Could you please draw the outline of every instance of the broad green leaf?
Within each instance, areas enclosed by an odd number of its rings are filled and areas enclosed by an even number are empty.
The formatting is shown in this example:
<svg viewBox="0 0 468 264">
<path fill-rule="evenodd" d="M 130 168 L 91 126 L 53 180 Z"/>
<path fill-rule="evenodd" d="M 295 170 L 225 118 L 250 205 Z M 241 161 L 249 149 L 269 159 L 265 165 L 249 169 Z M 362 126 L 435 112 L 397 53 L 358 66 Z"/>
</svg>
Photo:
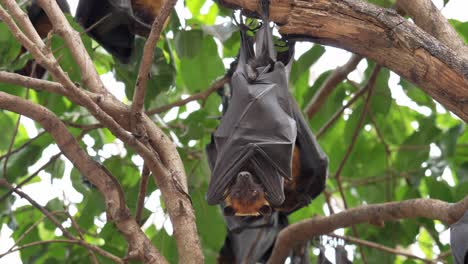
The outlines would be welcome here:
<svg viewBox="0 0 468 264">
<path fill-rule="evenodd" d="M 175 72 L 172 62 L 167 62 L 162 50 L 158 46 L 155 51 L 153 62 L 150 72 L 150 78 L 147 83 L 145 99 L 145 105 L 147 109 L 159 94 L 166 91 L 174 84 Z M 127 98 L 133 98 L 134 90 L 136 83 L 137 75 L 143 52 L 144 40 L 141 38 L 136 38 L 135 51 L 132 56 L 131 61 L 127 64 L 123 64 L 119 62 L 116 62 L 115 67 L 115 76 L 118 81 L 122 81 L 125 85 L 125 90 Z"/>
<path fill-rule="evenodd" d="M 465 43 L 468 43 L 468 22 L 461 22 L 457 20 L 451 19 L 449 19 L 449 21 L 462 38 L 464 39 Z"/>
<path fill-rule="evenodd" d="M 296 61 L 293 64 L 290 75 L 290 82 L 294 84 L 299 78 L 302 74 L 307 73 L 312 65 L 322 56 L 325 51 L 324 47 L 319 45 L 314 45 L 312 48 L 305 53 Z"/>
<path fill-rule="evenodd" d="M 435 111 L 435 104 L 433 99 L 429 96 L 422 90 L 406 80 L 402 78 L 400 78 L 400 83 L 399 83 L 403 88 L 407 95 L 409 97 L 420 106 L 426 106 L 430 108 L 431 110 Z"/>
<path fill-rule="evenodd" d="M 0 68 L 9 67 L 10 65 L 9 64 L 13 62 L 18 56 L 22 47 L 20 45 L 13 36 L 5 23 L 1 22 L 0 23 Z"/>
<path fill-rule="evenodd" d="M 224 66 L 218 54 L 216 44 L 213 37 L 203 36 L 201 42 L 201 46 L 198 50 L 198 52 L 193 54 L 193 57 L 181 57 L 180 66 L 180 74 L 187 89 L 192 92 L 196 92 L 202 90 L 207 89 L 215 79 L 223 75 L 225 71 Z"/>
</svg>

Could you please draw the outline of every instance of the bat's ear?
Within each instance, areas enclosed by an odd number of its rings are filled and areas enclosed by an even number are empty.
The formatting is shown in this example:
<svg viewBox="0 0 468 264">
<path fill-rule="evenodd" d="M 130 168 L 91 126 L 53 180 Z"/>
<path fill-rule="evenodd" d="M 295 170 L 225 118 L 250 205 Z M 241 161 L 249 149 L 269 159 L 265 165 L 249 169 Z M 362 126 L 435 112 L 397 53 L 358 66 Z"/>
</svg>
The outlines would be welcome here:
<svg viewBox="0 0 468 264">
<path fill-rule="evenodd" d="M 225 208 L 224 206 L 223 212 L 224 216 L 234 216 L 236 212 L 235 213 L 235 209 L 231 206 L 226 206 Z"/>
<path fill-rule="evenodd" d="M 271 215 L 272 211 L 272 208 L 268 205 L 263 205 L 258 211 L 261 215 L 266 216 L 267 216 Z"/>
</svg>

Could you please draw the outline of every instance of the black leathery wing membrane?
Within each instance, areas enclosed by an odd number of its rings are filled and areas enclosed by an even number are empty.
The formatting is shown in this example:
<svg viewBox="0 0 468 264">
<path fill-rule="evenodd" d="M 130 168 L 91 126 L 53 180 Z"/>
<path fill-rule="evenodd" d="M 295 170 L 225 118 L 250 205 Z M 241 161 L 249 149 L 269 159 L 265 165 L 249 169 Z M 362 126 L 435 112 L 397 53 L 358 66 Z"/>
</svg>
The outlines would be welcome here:
<svg viewBox="0 0 468 264">
<path fill-rule="evenodd" d="M 207 198 L 208 204 L 218 204 L 225 198 L 227 189 L 241 170 L 248 165 L 254 170 L 250 172 L 259 179 L 265 190 L 267 200 L 273 205 L 281 205 L 285 199 L 283 190 L 284 178 L 291 178 L 291 159 L 297 133 L 297 125 L 294 119 L 293 107 L 288 89 L 288 69 L 281 61 L 276 61 L 276 53 L 274 49 L 271 29 L 267 20 L 264 16 L 264 22 L 256 35 L 256 54 L 253 54 L 253 41 L 242 28 L 241 32 L 241 48 L 237 67 L 231 79 L 232 95 L 228 108 L 212 138 L 212 143 L 207 148 L 208 158 L 212 167 L 212 177 L 208 189 Z M 249 63 L 253 60 L 261 63 L 254 69 L 259 75 L 253 80 L 249 79 L 248 72 Z M 271 60 L 275 65 L 268 64 Z"/>
<path fill-rule="evenodd" d="M 461 218 L 455 223 L 450 226 L 450 243 L 452 251 L 453 258 L 455 264 L 464 264 L 468 263 L 468 209 Z"/>
<path fill-rule="evenodd" d="M 33 0 L 32 2 L 31 0 L 31 4 L 27 9 L 28 16 L 34 26 L 38 20 L 42 17 L 46 15 L 44 11 L 39 6 L 37 3 L 37 0 Z M 65 0 L 57 0 L 57 4 L 58 4 L 63 13 L 70 13 L 70 8 L 68 2 Z"/>
<path fill-rule="evenodd" d="M 134 13 L 131 0 L 80 0 L 77 9 L 75 19 L 86 29 L 91 28 L 87 33 L 92 37 L 105 49 L 112 55 L 124 63 L 128 62 L 133 52 L 134 44 L 135 34 L 144 35 L 148 35 L 151 28 L 151 26 L 140 20 Z"/>
</svg>

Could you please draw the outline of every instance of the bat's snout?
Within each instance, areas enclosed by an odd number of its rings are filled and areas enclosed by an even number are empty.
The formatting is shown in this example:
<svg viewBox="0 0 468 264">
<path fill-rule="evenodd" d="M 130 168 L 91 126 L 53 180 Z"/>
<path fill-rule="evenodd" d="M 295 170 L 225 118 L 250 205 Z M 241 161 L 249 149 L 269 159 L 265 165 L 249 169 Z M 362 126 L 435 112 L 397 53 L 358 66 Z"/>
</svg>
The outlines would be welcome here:
<svg viewBox="0 0 468 264">
<path fill-rule="evenodd" d="M 248 182 L 253 181 L 252 176 L 253 175 L 249 172 L 245 171 L 241 171 L 240 173 L 239 171 L 237 178 L 239 181 Z"/>
<path fill-rule="evenodd" d="M 225 216 L 233 216 L 231 215 L 242 216 L 269 215 L 272 213 L 272 209 L 265 197 L 265 193 L 262 185 L 258 183 L 254 175 L 247 171 L 242 171 L 238 173 L 235 181 L 228 191 L 223 211 Z"/>
</svg>

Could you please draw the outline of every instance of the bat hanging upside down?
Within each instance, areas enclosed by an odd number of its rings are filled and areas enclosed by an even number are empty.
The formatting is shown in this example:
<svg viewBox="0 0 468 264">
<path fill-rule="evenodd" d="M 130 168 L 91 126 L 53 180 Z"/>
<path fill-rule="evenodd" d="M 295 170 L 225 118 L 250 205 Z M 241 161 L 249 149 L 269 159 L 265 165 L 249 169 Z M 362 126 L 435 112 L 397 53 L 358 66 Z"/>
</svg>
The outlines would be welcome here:
<svg viewBox="0 0 468 264">
<path fill-rule="evenodd" d="M 274 212 L 290 213 L 306 205 L 323 191 L 327 175 L 328 159 L 317 142 L 288 88 L 288 79 L 293 56 L 294 42 L 286 42 L 287 50 L 277 52 L 274 47 L 272 32 L 267 15 L 264 15 L 262 25 L 255 35 L 255 39 L 248 35 L 245 27 L 240 28 L 241 45 L 236 68 L 232 75 L 230 83 L 231 93 L 226 110 L 217 129 L 213 132 L 211 142 L 206 149 L 208 159 L 212 174 L 206 197 L 209 205 L 221 204 L 225 216 L 247 216 L 270 215 Z"/>
<path fill-rule="evenodd" d="M 135 35 L 144 36 L 148 36 L 153 22 L 160 12 L 162 7 L 166 0 L 80 0 L 78 6 L 75 18 L 83 27 L 88 33 L 92 37 L 106 50 L 121 62 L 128 63 L 132 55 L 135 44 Z"/>
</svg>

